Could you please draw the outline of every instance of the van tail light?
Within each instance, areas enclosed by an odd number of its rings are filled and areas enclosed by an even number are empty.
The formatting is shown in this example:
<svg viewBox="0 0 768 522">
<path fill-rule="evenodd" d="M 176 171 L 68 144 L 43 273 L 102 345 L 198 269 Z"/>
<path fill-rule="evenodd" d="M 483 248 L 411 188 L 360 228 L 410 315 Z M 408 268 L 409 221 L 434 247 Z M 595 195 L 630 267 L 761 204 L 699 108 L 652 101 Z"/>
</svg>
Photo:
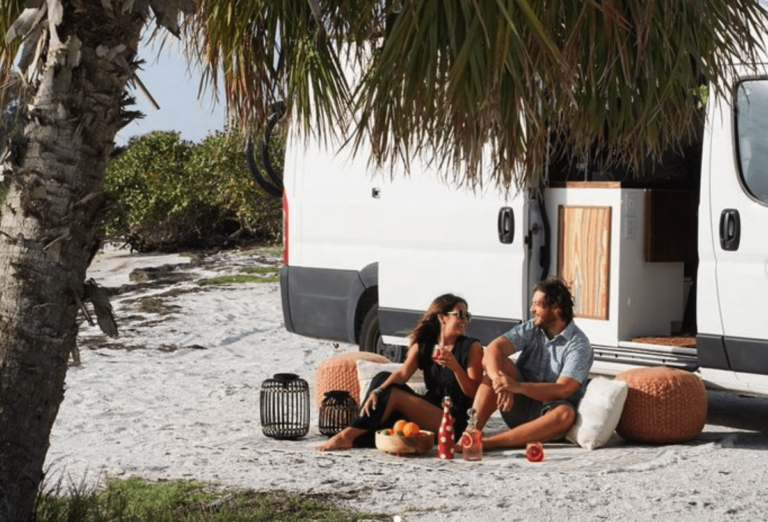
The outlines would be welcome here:
<svg viewBox="0 0 768 522">
<path fill-rule="evenodd" d="M 283 221 L 283 262 L 284 266 L 288 266 L 289 262 L 289 243 L 288 239 L 289 229 L 289 215 L 288 202 L 285 190 L 284 189 L 282 199 Z"/>
</svg>

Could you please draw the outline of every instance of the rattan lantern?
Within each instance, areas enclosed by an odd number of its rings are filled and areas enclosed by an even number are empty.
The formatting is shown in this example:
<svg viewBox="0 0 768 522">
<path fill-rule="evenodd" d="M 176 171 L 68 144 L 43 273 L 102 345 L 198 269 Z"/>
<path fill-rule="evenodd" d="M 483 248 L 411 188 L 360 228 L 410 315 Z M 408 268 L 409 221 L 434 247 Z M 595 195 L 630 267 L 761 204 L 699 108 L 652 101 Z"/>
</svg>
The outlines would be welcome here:
<svg viewBox="0 0 768 522">
<path fill-rule="evenodd" d="M 267 379 L 262 383 L 260 393 L 261 423 L 264 435 L 270 437 L 278 439 L 296 439 L 304 436 L 308 433 L 310 420 L 309 399 L 309 387 L 307 381 L 294 374 L 286 373 L 274 374 L 273 379 Z"/>
<path fill-rule="evenodd" d="M 347 390 L 335 390 L 325 392 L 324 397 L 319 410 L 319 430 L 321 434 L 328 436 L 335 435 L 351 424 L 357 414 L 358 406 L 356 402 Z"/>
</svg>

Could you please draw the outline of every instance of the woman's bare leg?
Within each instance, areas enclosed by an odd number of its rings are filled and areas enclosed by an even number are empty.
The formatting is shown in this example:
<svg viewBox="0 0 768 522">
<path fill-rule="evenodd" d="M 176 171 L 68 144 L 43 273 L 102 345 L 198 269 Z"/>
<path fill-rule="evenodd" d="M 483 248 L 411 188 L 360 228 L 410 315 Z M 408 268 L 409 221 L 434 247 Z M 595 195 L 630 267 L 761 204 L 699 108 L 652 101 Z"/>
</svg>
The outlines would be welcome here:
<svg viewBox="0 0 768 522">
<path fill-rule="evenodd" d="M 397 411 L 406 418 L 418 424 L 420 428 L 435 432 L 439 429 L 442 419 L 442 409 L 430 403 L 420 396 L 394 388 L 391 392 L 390 398 L 383 416 L 383 420 L 389 419 L 393 412 Z"/>
<path fill-rule="evenodd" d="M 406 418 L 414 421 L 423 429 L 436 432 L 440 426 L 442 418 L 442 409 L 438 408 L 419 396 L 394 388 L 390 392 L 390 396 L 384 413 L 382 417 L 382 423 L 390 418 L 396 410 Z M 342 449 L 348 449 L 352 447 L 356 438 L 366 432 L 366 430 L 351 427 L 347 427 L 339 433 L 330 438 L 326 443 L 317 446 L 317 450 L 324 451 Z"/>
<path fill-rule="evenodd" d="M 348 427 L 343 430 L 332 437 L 326 442 L 316 447 L 317 450 L 321 451 L 325 451 L 341 449 L 348 449 L 352 447 L 355 439 L 366 432 L 366 430 L 350 427 Z"/>
</svg>

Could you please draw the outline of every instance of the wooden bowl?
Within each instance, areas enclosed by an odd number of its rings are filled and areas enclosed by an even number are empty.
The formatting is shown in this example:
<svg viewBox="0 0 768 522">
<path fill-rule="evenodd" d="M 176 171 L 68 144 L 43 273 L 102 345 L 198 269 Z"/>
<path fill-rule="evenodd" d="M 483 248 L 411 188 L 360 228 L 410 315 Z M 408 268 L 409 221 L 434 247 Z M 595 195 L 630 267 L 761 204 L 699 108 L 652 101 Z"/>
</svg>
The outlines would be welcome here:
<svg viewBox="0 0 768 522">
<path fill-rule="evenodd" d="M 389 435 L 387 429 L 377 431 L 375 437 L 375 441 L 377 449 L 382 452 L 397 455 L 416 455 L 428 452 L 434 447 L 434 432 L 423 430 L 416 436 Z"/>
</svg>

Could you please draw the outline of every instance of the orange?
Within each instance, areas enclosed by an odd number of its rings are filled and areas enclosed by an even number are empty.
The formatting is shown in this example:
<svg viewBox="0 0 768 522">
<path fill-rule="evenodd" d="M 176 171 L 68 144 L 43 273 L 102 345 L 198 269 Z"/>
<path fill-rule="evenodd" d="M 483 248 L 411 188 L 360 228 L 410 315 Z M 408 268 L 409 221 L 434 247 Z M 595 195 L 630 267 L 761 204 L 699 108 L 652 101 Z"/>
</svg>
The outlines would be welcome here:
<svg viewBox="0 0 768 522">
<path fill-rule="evenodd" d="M 420 430 L 419 426 L 416 423 L 412 422 L 408 422 L 403 428 L 403 432 L 405 436 L 416 436 L 419 434 Z"/>
<path fill-rule="evenodd" d="M 399 420 L 394 424 L 393 428 L 395 432 L 403 432 L 404 428 L 407 423 L 407 421 L 403 419 L 400 420 Z"/>
<path fill-rule="evenodd" d="M 467 432 L 463 433 L 459 441 L 459 444 L 463 447 L 469 448 L 473 446 L 473 442 L 472 438 Z"/>
</svg>

